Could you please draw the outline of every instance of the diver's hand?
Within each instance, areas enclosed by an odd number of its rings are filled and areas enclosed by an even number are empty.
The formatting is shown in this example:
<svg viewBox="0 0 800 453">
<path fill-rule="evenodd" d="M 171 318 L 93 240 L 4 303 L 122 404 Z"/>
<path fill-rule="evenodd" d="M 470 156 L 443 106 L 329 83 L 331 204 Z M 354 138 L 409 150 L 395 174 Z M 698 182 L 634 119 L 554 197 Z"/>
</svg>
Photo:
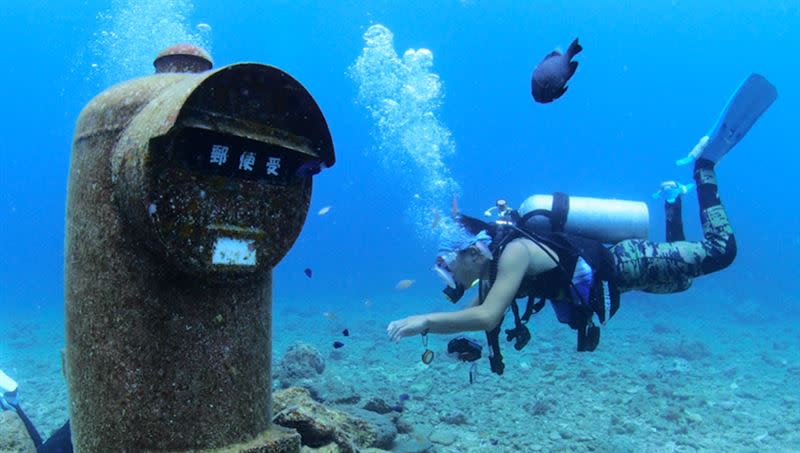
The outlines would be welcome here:
<svg viewBox="0 0 800 453">
<path fill-rule="evenodd" d="M 428 329 L 428 319 L 427 315 L 417 315 L 390 322 L 387 328 L 387 334 L 392 342 L 398 342 L 402 337 L 412 336 L 422 333 Z"/>
</svg>

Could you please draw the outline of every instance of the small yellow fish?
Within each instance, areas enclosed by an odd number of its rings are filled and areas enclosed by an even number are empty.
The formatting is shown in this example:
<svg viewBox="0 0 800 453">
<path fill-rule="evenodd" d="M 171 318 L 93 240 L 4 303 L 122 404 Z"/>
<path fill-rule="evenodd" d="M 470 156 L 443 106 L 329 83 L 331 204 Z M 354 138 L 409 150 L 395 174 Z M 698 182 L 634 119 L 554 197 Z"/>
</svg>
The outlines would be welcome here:
<svg viewBox="0 0 800 453">
<path fill-rule="evenodd" d="M 409 279 L 403 279 L 405 280 L 401 280 L 396 284 L 395 289 L 399 290 L 403 290 L 407 289 L 412 286 L 415 282 L 415 280 Z"/>
<path fill-rule="evenodd" d="M 325 206 L 318 211 L 318 215 L 320 216 L 324 216 L 325 215 L 330 211 L 332 207 L 330 206 Z"/>
<path fill-rule="evenodd" d="M 324 317 L 329 320 L 333 320 L 337 319 L 337 316 L 335 312 L 327 312 L 327 311 L 322 313 L 323 317 Z"/>
</svg>

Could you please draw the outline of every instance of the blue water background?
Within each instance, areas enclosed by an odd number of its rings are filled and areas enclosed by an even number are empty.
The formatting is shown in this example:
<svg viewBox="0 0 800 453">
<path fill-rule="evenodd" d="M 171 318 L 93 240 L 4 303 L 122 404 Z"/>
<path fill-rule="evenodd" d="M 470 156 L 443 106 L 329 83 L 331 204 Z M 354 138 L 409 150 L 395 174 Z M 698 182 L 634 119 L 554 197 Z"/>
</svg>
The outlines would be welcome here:
<svg viewBox="0 0 800 453">
<path fill-rule="evenodd" d="M 438 244 L 419 233 L 430 225 L 415 222 L 407 213 L 414 194 L 413 176 L 383 164 L 375 155 L 374 124 L 363 106 L 355 102 L 357 86 L 346 73 L 365 45 L 362 36 L 370 24 L 382 23 L 394 33 L 397 52 L 425 47 L 435 54 L 432 71 L 440 75 L 446 93 L 437 118 L 451 131 L 457 152 L 445 160 L 461 191 L 458 201 L 462 212 L 478 215 L 502 196 L 517 207 L 529 194 L 565 191 L 574 195 L 642 200 L 651 206 L 651 239 L 663 240 L 663 209 L 649 197 L 663 179 L 690 180 L 690 169 L 674 166 L 710 128 L 733 90 L 752 72 L 764 74 L 779 90 L 778 100 L 742 142 L 718 167 L 721 196 L 735 228 L 740 254 L 727 270 L 698 280 L 687 294 L 663 297 L 624 296 L 621 316 L 632 318 L 641 303 L 673 305 L 686 317 L 728 310 L 745 303 L 756 303 L 765 312 L 798 315 L 800 234 L 797 144 L 793 140 L 800 97 L 796 51 L 800 36 L 800 3 L 789 1 L 507 1 L 375 2 L 244 1 L 232 3 L 198 0 L 185 22 L 190 31 L 200 21 L 213 26 L 209 37 L 216 66 L 247 60 L 270 64 L 288 71 L 310 89 L 326 116 L 336 145 L 337 164 L 315 178 L 311 211 L 297 243 L 275 270 L 274 298 L 277 310 L 334 311 L 341 317 L 358 316 L 368 309 L 379 311 L 377 329 L 391 319 L 419 312 L 449 308 L 430 269 Z M 82 106 L 111 83 L 151 72 L 151 67 L 91 70 L 103 56 L 97 33 L 105 27 L 97 13 L 114 11 L 120 2 L 6 1 L 0 11 L 0 41 L 3 45 L 0 187 L 0 304 L 5 318 L 49 322 L 56 331 L 63 329 L 63 256 L 66 186 L 73 127 Z M 585 49 L 567 95 L 548 106 L 533 103 L 529 89 L 531 71 L 544 55 L 557 47 L 564 49 L 578 35 Z M 701 238 L 694 196 L 683 205 L 688 238 Z M 404 292 L 393 289 L 400 279 L 414 279 L 416 284 Z M 149 60 L 161 49 L 137 47 Z M 309 317 L 309 330 L 324 318 Z M 326 216 L 316 215 L 323 206 L 333 207 Z M 314 270 L 311 280 L 302 273 L 306 266 Z M 792 322 L 792 316 L 779 316 L 775 322 Z M 439 207 L 449 213 L 449 201 Z"/>
<path fill-rule="evenodd" d="M 276 298 L 346 309 L 363 298 L 437 300 L 438 283 L 428 269 L 437 244 L 419 239 L 416 226 L 403 216 L 411 196 L 387 177 L 393 172 L 363 152 L 377 145 L 369 133 L 374 129 L 364 109 L 354 102 L 356 87 L 345 72 L 361 51 L 363 31 L 372 23 L 381 23 L 393 30 L 397 50 L 425 47 L 434 52 L 434 71 L 440 75 L 446 92 L 439 119 L 451 130 L 458 151 L 446 162 L 463 188 L 459 203 L 463 212 L 478 214 L 501 196 L 518 205 L 527 195 L 561 190 L 577 195 L 645 200 L 651 204 L 651 237 L 663 239 L 661 207 L 647 198 L 662 179 L 690 179 L 689 170 L 672 165 L 710 128 L 731 92 L 753 70 L 766 75 L 779 89 L 779 100 L 719 169 L 721 195 L 735 227 L 741 251 L 732 269 L 697 282 L 693 292 L 697 298 L 709 288 L 722 288 L 732 298 L 754 298 L 775 306 L 788 303 L 799 291 L 796 265 L 800 262 L 799 215 L 796 209 L 798 156 L 790 139 L 798 97 L 796 60 L 787 54 L 787 43 L 800 42 L 800 6 L 793 2 L 571 2 L 370 2 L 237 2 L 234 8 L 198 1 L 187 25 L 205 21 L 213 26 L 213 52 L 217 66 L 240 61 L 256 61 L 275 65 L 293 74 L 313 93 L 327 117 L 335 141 L 338 164 L 315 180 L 312 209 L 298 244 L 276 269 Z M 3 7 L 1 34 L 6 56 L 0 84 L 4 93 L 1 202 L 4 246 L 0 252 L 2 303 L 10 309 L 46 315 L 61 312 L 63 297 L 63 256 L 64 204 L 72 131 L 80 108 L 109 81 L 89 75 L 93 56 L 87 51 L 101 27 L 97 15 L 116 6 L 106 2 L 19 2 Z M 529 73 L 543 55 L 558 46 L 564 49 L 575 35 L 584 43 L 579 69 L 566 96 L 551 105 L 534 104 L 529 94 Z M 686 229 L 691 237 L 700 237 L 694 199 L 685 205 Z M 392 291 L 397 280 L 416 279 L 418 284 L 402 295 Z M 318 208 L 334 206 L 326 217 L 315 216 Z M 312 267 L 314 278 L 309 282 L 301 270 Z"/>
</svg>

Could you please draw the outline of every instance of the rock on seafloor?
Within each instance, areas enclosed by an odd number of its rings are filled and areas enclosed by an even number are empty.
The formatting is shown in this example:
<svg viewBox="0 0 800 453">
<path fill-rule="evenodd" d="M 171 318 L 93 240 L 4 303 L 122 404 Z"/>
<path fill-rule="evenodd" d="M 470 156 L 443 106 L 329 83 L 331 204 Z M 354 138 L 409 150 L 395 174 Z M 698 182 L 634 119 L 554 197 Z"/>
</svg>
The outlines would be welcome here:
<svg viewBox="0 0 800 453">
<path fill-rule="evenodd" d="M 0 413 L 0 452 L 29 453 L 36 453 L 36 449 L 22 421 L 14 411 L 4 411 Z"/>
<path fill-rule="evenodd" d="M 349 407 L 328 407 L 312 399 L 308 389 L 292 387 L 274 393 L 274 414 L 273 421 L 278 425 L 295 429 L 300 433 L 303 445 L 312 448 L 334 448 L 329 444 L 335 444 L 337 452 L 347 453 L 366 448 L 390 448 L 397 434 L 397 429 L 388 417 L 359 408 Z"/>
</svg>

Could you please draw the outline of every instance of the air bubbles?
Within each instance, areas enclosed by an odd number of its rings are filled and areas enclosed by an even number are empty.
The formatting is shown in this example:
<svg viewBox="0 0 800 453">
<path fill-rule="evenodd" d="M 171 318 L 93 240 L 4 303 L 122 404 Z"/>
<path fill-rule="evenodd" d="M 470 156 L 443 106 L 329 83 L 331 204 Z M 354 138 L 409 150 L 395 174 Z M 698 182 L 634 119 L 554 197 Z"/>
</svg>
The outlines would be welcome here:
<svg viewBox="0 0 800 453">
<path fill-rule="evenodd" d="M 197 23 L 193 28 L 188 18 L 195 8 L 191 0 L 114 0 L 111 10 L 98 14 L 98 29 L 94 34 L 94 39 L 90 46 L 91 71 L 102 79 L 97 81 L 103 86 L 153 73 L 153 61 L 160 51 L 175 44 L 186 43 L 196 45 L 211 53 L 211 26 L 206 23 Z"/>
<path fill-rule="evenodd" d="M 363 36 L 365 44 L 360 55 L 349 69 L 349 76 L 357 83 L 358 92 L 357 99 L 369 112 L 375 124 L 376 152 L 373 156 L 381 160 L 385 168 L 400 179 L 400 185 L 412 195 L 408 216 L 422 239 L 441 235 L 442 227 L 431 228 L 431 213 L 446 206 L 451 197 L 460 191 L 459 185 L 452 177 L 444 159 L 456 151 L 450 130 L 438 119 L 437 112 L 443 100 L 443 88 L 438 74 L 432 72 L 434 54 L 428 49 L 407 49 L 400 58 L 393 45 L 393 33 L 383 25 L 377 24 L 369 27 Z M 438 225 L 445 226 L 450 219 L 443 219 Z"/>
</svg>

